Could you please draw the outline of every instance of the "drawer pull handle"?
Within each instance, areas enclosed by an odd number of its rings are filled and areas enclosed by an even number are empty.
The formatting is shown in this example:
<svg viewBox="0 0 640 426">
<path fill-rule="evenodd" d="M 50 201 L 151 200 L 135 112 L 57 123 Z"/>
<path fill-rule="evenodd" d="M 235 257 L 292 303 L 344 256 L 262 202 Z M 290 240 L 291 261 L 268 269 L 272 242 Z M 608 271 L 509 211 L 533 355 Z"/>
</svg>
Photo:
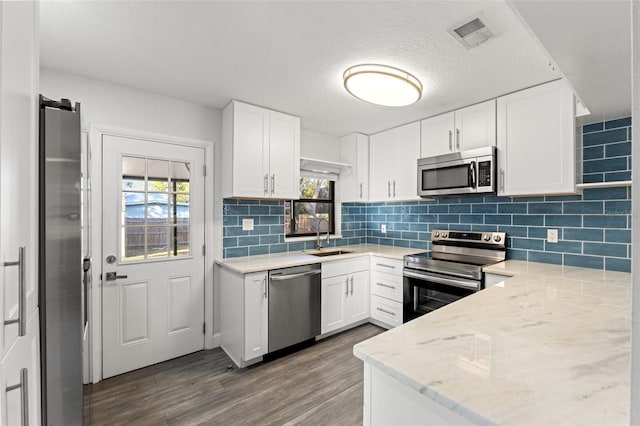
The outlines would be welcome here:
<svg viewBox="0 0 640 426">
<path fill-rule="evenodd" d="M 5 392 L 9 392 L 20 389 L 21 411 L 21 426 L 29 426 L 29 418 L 28 395 L 29 395 L 28 388 L 28 371 L 25 367 L 20 370 L 20 380 L 19 384 L 8 386 L 5 388 Z"/>
<path fill-rule="evenodd" d="M 384 264 L 380 263 L 376 263 L 377 266 L 384 267 L 388 268 L 395 269 L 395 266 L 391 265 Z"/>
<path fill-rule="evenodd" d="M 378 283 L 380 282 L 376 283 L 376 285 L 387 288 L 391 289 L 395 289 L 395 286 L 390 285 L 382 283 Z"/>
<path fill-rule="evenodd" d="M 397 315 L 393 312 L 383 309 L 379 307 L 375 308 L 379 311 L 380 311 L 389 315 L 395 316 Z"/>
</svg>

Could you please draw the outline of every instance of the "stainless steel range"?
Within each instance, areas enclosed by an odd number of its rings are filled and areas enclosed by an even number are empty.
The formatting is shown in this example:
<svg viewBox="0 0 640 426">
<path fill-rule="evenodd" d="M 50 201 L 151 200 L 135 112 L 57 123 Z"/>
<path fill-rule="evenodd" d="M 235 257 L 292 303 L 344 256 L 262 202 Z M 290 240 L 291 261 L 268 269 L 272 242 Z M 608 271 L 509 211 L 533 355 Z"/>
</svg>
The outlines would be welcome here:
<svg viewBox="0 0 640 426">
<path fill-rule="evenodd" d="M 404 258 L 403 322 L 407 322 L 418 317 L 483 289 L 484 285 L 482 267 L 503 261 L 506 257 L 506 232 L 482 232 L 433 230 L 431 239 L 432 243 L 432 251 L 406 256 Z"/>
</svg>

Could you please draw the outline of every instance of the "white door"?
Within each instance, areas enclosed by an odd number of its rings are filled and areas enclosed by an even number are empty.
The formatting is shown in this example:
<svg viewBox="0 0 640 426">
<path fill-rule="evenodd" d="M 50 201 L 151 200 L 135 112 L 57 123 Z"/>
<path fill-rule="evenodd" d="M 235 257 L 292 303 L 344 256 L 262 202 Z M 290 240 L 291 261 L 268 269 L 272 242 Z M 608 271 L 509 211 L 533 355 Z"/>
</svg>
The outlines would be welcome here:
<svg viewBox="0 0 640 426">
<path fill-rule="evenodd" d="M 282 199 L 298 199 L 300 190 L 300 169 L 299 165 L 300 151 L 300 118 L 281 113 L 270 111 L 269 138 L 269 147 L 270 197 Z"/>
<path fill-rule="evenodd" d="M 391 199 L 391 182 L 394 178 L 394 173 L 396 172 L 397 154 L 395 135 L 395 129 L 393 129 L 371 135 L 369 139 L 370 143 L 370 162 L 371 166 L 369 171 L 370 183 L 369 187 L 370 201 L 386 201 Z"/>
<path fill-rule="evenodd" d="M 321 333 L 326 333 L 338 329 L 346 324 L 346 301 L 349 276 L 345 275 L 322 279 L 321 296 Z"/>
<path fill-rule="evenodd" d="M 455 111 L 456 138 L 456 149 L 461 151 L 496 145 L 496 100 L 491 100 Z"/>
<path fill-rule="evenodd" d="M 102 262 L 103 316 L 103 378 L 109 377 L 196 351 L 204 348 L 204 184 L 204 149 L 122 137 L 103 135 L 102 145 L 103 159 L 103 239 Z"/>
<path fill-rule="evenodd" d="M 454 112 L 450 112 L 422 120 L 421 123 L 421 149 L 420 156 L 422 158 L 446 154 L 454 152 Z"/>
<path fill-rule="evenodd" d="M 415 122 L 395 128 L 396 152 L 396 172 L 392 182 L 392 195 L 395 200 L 404 200 L 419 199 L 417 192 L 417 161 L 420 155 L 420 122 Z"/>
</svg>

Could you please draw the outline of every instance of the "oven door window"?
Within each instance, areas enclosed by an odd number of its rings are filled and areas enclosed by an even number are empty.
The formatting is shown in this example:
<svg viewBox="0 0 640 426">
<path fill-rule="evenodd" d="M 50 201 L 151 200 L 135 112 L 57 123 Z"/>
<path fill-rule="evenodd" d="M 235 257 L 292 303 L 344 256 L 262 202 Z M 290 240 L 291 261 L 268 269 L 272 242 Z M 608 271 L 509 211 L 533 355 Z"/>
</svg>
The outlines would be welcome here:
<svg viewBox="0 0 640 426">
<path fill-rule="evenodd" d="M 472 187 L 471 167 L 471 163 L 457 165 L 430 169 L 422 169 L 421 171 L 422 175 L 421 184 L 423 191 Z"/>
<path fill-rule="evenodd" d="M 421 281 L 418 285 L 413 284 L 413 310 L 416 315 L 420 315 L 425 314 L 472 294 L 476 291 L 427 281 Z"/>
</svg>

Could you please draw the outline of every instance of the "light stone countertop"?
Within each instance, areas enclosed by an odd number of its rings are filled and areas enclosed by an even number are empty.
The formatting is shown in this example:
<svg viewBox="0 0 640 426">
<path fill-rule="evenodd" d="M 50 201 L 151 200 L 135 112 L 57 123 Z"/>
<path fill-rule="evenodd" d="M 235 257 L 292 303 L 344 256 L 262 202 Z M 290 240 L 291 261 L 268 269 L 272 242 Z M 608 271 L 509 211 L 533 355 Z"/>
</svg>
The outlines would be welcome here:
<svg viewBox="0 0 640 426">
<path fill-rule="evenodd" d="M 508 261 L 486 268 L 486 272 L 514 276 L 487 289 L 356 345 L 353 352 L 356 356 L 444 406 L 476 423 L 531 425 L 581 424 L 588 425 L 620 425 L 629 423 L 631 274 L 582 268 L 516 261 Z"/>
<path fill-rule="evenodd" d="M 327 247 L 321 251 L 345 250 L 352 251 L 352 253 L 324 257 L 314 256 L 310 254 L 318 250 L 310 250 L 264 255 L 260 255 L 221 259 L 215 261 L 220 266 L 242 274 L 309 264 L 347 259 L 370 254 L 400 260 L 406 255 L 423 252 L 424 250 L 388 246 L 382 245 L 363 244 L 359 245 L 354 245 L 334 247 Z"/>
</svg>

